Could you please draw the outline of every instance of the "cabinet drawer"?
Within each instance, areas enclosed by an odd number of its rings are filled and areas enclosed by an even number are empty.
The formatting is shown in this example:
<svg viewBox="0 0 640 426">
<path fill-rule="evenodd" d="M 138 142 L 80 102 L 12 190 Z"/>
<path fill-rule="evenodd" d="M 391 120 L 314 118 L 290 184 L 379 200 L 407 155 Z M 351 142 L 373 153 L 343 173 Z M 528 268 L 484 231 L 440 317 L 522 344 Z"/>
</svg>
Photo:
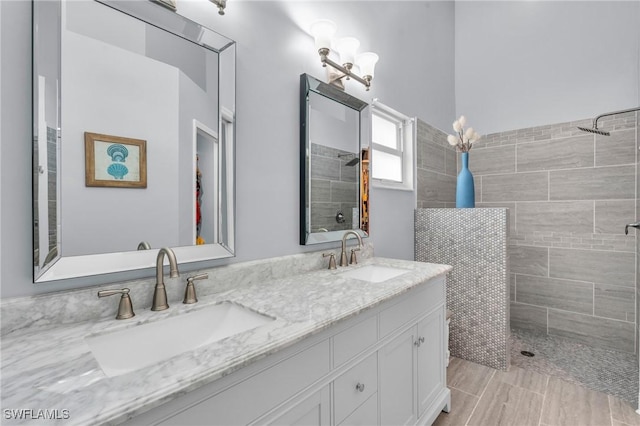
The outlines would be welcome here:
<svg viewBox="0 0 640 426">
<path fill-rule="evenodd" d="M 437 306 L 444 303 L 445 299 L 445 294 L 444 277 L 440 277 L 413 290 L 401 301 L 381 312 L 380 317 L 380 338 L 384 337 L 393 331 L 420 315 L 425 314 L 432 309 Z"/>
<path fill-rule="evenodd" d="M 377 391 L 377 353 L 374 353 L 339 377 L 334 382 L 334 393 L 335 423 L 339 424 L 350 414 L 355 410 Z"/>
<path fill-rule="evenodd" d="M 241 424 L 245 425 L 268 411 L 318 379 L 329 373 L 330 369 L 330 351 L 329 340 L 325 340 L 245 380 L 214 396 L 192 406 L 161 423 L 165 425 L 178 425 L 182 426 L 207 424 L 234 425 Z"/>
<path fill-rule="evenodd" d="M 374 316 L 365 320 L 334 336 L 334 368 L 339 366 L 368 347 L 376 343 L 377 339 L 377 318 Z"/>
<path fill-rule="evenodd" d="M 345 419 L 339 426 L 369 426 L 378 424 L 377 405 L 377 393 L 374 393 L 359 407 Z"/>
</svg>

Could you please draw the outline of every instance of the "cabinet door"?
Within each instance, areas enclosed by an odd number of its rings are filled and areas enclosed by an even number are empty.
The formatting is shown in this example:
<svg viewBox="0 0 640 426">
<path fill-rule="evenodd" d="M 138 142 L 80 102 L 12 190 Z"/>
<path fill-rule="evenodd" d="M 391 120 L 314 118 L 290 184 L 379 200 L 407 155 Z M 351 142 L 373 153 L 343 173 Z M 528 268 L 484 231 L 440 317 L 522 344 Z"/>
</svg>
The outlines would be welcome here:
<svg viewBox="0 0 640 426">
<path fill-rule="evenodd" d="M 373 394 L 359 407 L 344 420 L 339 426 L 373 426 L 378 424 L 377 407 L 378 405 L 377 394 Z"/>
<path fill-rule="evenodd" d="M 418 328 L 417 337 L 420 344 L 417 347 L 418 417 L 420 417 L 429 406 L 433 400 L 445 386 L 445 364 L 444 325 L 444 313 L 443 309 L 439 309 L 428 316 L 418 323 Z"/>
<path fill-rule="evenodd" d="M 329 386 L 325 386 L 324 388 L 301 402 L 289 410 L 268 423 L 270 425 L 286 425 L 327 426 L 330 424 L 330 407 Z M 261 423 L 258 420 L 257 424 Z"/>
<path fill-rule="evenodd" d="M 380 383 L 379 387 L 380 399 L 380 421 L 382 425 L 398 425 L 413 424 L 417 421 L 416 412 L 416 377 L 414 371 L 416 351 L 413 346 L 416 341 L 416 327 L 411 327 L 379 350 L 379 363 L 380 369 L 379 373 Z"/>
<path fill-rule="evenodd" d="M 327 339 L 248 378 L 218 394 L 187 407 L 161 422 L 162 426 L 215 425 L 245 425 L 264 414 L 320 378 L 329 373 L 330 369 L 330 345 Z"/>
</svg>

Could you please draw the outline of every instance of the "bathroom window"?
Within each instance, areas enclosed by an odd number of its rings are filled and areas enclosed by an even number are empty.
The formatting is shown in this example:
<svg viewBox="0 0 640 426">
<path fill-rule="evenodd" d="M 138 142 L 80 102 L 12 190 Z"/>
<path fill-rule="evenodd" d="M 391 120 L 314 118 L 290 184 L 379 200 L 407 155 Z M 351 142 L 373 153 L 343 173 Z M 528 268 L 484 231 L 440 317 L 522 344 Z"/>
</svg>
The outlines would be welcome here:
<svg viewBox="0 0 640 426">
<path fill-rule="evenodd" d="M 371 120 L 372 130 L 372 182 L 373 186 L 405 190 L 413 190 L 413 154 L 415 141 L 414 120 L 375 100 L 372 106 Z"/>
</svg>

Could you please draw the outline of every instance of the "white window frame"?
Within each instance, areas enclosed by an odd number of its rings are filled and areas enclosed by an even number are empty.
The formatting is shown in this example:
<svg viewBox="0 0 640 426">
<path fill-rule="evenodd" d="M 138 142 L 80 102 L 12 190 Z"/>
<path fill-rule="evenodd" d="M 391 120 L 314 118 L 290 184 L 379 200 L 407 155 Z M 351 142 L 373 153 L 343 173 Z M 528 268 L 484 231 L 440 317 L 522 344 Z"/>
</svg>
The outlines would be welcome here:
<svg viewBox="0 0 640 426">
<path fill-rule="evenodd" d="M 373 187 L 402 190 L 413 191 L 415 187 L 414 161 L 414 157 L 416 138 L 415 119 L 407 116 L 374 99 L 371 105 L 371 115 L 377 115 L 395 123 L 400 130 L 399 139 L 400 149 L 394 150 L 386 146 L 377 144 L 373 140 L 373 131 L 371 128 L 371 168 L 372 166 L 371 181 Z M 373 159 L 373 151 L 377 149 L 381 152 L 395 154 L 401 156 L 402 172 L 402 182 L 373 178 L 375 167 L 375 163 Z M 372 116 L 369 121 L 373 127 Z"/>
</svg>

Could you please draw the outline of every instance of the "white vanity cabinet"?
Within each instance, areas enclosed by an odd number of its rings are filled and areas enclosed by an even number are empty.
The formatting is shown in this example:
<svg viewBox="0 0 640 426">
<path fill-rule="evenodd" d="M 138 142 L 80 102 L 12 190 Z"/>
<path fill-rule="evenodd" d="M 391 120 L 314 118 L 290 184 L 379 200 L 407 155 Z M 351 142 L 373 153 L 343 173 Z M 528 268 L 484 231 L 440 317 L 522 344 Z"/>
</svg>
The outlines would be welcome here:
<svg viewBox="0 0 640 426">
<path fill-rule="evenodd" d="M 414 424 L 426 414 L 438 414 L 440 410 L 434 410 L 444 408 L 448 411 L 449 407 L 437 407 L 441 391 L 446 388 L 445 355 L 446 348 L 442 345 L 444 333 L 442 326 L 443 313 L 438 309 L 401 333 L 379 351 L 380 369 L 381 408 L 380 413 L 382 425 L 401 425 Z M 428 425 L 436 418 L 431 415 L 430 422 L 426 419 Z"/>
<path fill-rule="evenodd" d="M 128 424 L 197 425 L 233 424 L 322 425 L 374 425 L 431 424 L 443 408 L 448 411 L 450 404 L 450 392 L 446 387 L 445 364 L 445 278 L 441 275 L 298 343 L 130 420 Z"/>
</svg>

